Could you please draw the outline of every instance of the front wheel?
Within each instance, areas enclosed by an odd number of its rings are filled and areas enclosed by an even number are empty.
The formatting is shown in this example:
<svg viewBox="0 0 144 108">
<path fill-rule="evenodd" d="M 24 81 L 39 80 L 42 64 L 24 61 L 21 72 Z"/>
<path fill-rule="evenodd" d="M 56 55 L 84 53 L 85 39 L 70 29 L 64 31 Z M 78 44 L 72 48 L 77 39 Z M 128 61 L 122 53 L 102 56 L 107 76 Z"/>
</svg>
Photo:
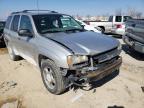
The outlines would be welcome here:
<svg viewBox="0 0 144 108">
<path fill-rule="evenodd" d="M 41 74 L 43 82 L 48 91 L 52 93 L 53 94 L 60 94 L 66 89 L 65 86 L 65 80 L 61 73 L 59 68 L 57 67 L 53 61 L 46 59 L 47 60 L 42 60 L 41 65 Z"/>
</svg>

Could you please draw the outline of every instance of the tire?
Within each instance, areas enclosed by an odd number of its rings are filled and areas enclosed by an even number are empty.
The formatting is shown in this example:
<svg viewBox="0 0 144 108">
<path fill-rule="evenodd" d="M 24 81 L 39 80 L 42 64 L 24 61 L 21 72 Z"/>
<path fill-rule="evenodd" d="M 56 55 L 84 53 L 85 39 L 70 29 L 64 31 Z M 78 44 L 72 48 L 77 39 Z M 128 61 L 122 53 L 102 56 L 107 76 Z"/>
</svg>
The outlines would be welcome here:
<svg viewBox="0 0 144 108">
<path fill-rule="evenodd" d="M 20 58 L 20 56 L 16 55 L 15 54 L 12 48 L 9 44 L 10 43 L 7 43 L 7 47 L 10 58 L 12 61 L 18 61 Z"/>
<path fill-rule="evenodd" d="M 102 29 L 101 27 L 101 31 L 104 35 L 105 31 L 103 28 Z"/>
<path fill-rule="evenodd" d="M 101 30 L 102 34 L 106 33 L 105 32 L 105 28 L 103 27 L 99 27 Z"/>
<path fill-rule="evenodd" d="M 65 86 L 65 80 L 60 71 L 60 68 L 56 66 L 56 64 L 52 61 L 48 59 L 44 60 L 42 60 L 41 63 L 41 74 L 43 82 L 47 90 L 53 94 L 57 94 L 56 95 L 60 94 L 65 91 L 66 87 Z"/>
</svg>

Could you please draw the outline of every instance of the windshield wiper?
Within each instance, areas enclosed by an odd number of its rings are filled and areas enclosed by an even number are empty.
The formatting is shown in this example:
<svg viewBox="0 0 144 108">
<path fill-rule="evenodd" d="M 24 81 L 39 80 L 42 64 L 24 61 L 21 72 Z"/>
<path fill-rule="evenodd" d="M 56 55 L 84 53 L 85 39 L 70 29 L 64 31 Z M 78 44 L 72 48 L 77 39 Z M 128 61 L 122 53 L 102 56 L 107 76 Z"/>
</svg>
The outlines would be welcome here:
<svg viewBox="0 0 144 108">
<path fill-rule="evenodd" d="M 43 34 L 48 33 L 52 33 L 63 32 L 58 30 L 53 30 L 51 31 L 45 31 L 41 33 Z"/>
<path fill-rule="evenodd" d="M 73 32 L 78 31 L 84 31 L 84 29 L 76 28 L 71 28 L 73 29 L 69 29 L 65 30 L 66 32 L 73 31 Z"/>
</svg>

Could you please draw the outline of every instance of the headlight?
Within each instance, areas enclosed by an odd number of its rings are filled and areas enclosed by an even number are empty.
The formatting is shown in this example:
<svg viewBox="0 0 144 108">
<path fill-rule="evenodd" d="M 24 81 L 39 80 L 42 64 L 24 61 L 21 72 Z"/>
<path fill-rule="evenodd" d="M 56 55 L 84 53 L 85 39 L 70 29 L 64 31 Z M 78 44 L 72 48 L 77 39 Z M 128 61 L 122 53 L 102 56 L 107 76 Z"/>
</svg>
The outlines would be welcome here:
<svg viewBox="0 0 144 108">
<path fill-rule="evenodd" d="M 71 55 L 67 57 L 67 61 L 68 65 L 71 65 L 84 62 L 88 61 L 88 57 L 86 56 L 77 55 L 73 56 L 75 55 Z"/>
</svg>

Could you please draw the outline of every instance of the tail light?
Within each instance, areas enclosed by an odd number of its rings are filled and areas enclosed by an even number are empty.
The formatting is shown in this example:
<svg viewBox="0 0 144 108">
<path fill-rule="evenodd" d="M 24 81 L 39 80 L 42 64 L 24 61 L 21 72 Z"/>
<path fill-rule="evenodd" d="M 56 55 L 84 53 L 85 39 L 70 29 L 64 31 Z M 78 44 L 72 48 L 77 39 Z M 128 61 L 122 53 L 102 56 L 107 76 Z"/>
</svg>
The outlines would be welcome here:
<svg viewBox="0 0 144 108">
<path fill-rule="evenodd" d="M 120 24 L 116 25 L 116 28 L 122 28 L 122 26 L 123 25 Z"/>
</svg>

